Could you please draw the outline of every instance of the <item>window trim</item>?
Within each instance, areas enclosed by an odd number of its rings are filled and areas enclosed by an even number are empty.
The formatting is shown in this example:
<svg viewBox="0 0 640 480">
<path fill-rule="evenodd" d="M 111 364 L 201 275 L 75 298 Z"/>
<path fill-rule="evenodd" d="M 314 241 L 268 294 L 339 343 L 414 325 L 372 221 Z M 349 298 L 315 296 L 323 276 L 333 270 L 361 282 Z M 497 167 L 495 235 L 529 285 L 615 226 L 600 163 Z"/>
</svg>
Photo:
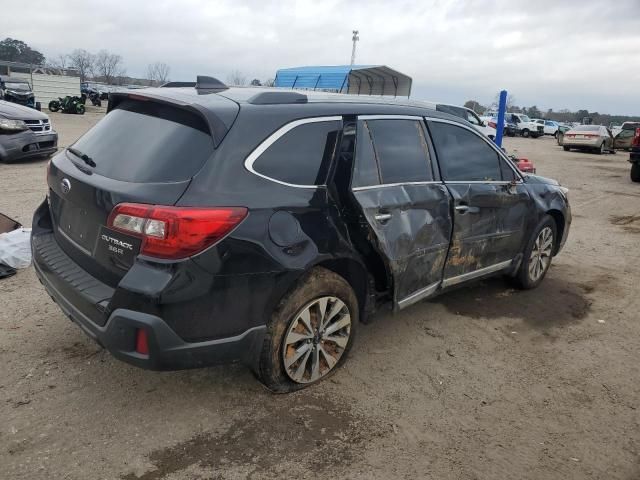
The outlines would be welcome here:
<svg viewBox="0 0 640 480">
<path fill-rule="evenodd" d="M 456 122 L 444 119 L 429 117 L 425 117 L 428 122 L 441 123 L 446 123 L 463 128 L 471 132 L 480 138 L 498 153 L 499 158 L 506 163 L 516 175 L 516 183 L 523 183 L 524 181 L 523 177 L 520 172 L 506 156 L 503 151 L 496 146 L 494 142 L 478 132 L 475 128 L 466 126 L 466 125 Z M 446 184 L 460 184 L 469 183 L 482 184 L 480 183 L 489 184 L 511 184 L 511 181 L 450 181 L 442 180 Z"/>
<path fill-rule="evenodd" d="M 244 166 L 248 171 L 257 176 L 275 183 L 295 188 L 312 189 L 325 188 L 327 184 L 315 185 L 307 185 L 290 183 L 273 178 L 256 171 L 253 166 L 258 159 L 269 147 L 286 134 L 299 126 L 307 124 L 338 121 L 343 122 L 343 116 L 323 116 L 321 117 L 312 117 L 295 120 L 284 125 L 270 135 L 255 148 L 247 157 L 244 162 Z"/>
<path fill-rule="evenodd" d="M 367 114 L 365 115 L 357 115 L 356 122 L 365 122 L 371 120 L 411 120 L 419 122 L 423 137 L 426 143 L 428 158 L 428 167 L 434 180 L 422 181 L 396 182 L 390 183 L 383 183 L 382 176 L 380 170 L 379 160 L 374 140 L 371 139 L 376 159 L 380 183 L 375 185 L 367 185 L 356 187 L 351 187 L 351 191 L 357 191 L 368 190 L 383 187 L 394 187 L 408 185 L 423 185 L 442 184 L 442 179 L 435 179 L 439 177 L 439 165 L 436 170 L 434 167 L 435 152 L 432 146 L 430 135 L 426 127 L 424 116 L 416 115 L 388 114 L 377 115 Z"/>
</svg>

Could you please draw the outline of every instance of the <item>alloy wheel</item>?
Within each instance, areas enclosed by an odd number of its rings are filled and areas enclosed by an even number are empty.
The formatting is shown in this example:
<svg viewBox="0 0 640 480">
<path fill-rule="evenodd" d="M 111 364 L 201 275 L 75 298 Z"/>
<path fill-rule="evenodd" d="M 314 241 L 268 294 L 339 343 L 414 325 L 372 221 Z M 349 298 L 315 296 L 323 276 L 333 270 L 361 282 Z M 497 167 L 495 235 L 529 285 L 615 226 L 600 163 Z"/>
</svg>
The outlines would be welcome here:
<svg viewBox="0 0 640 480">
<path fill-rule="evenodd" d="M 282 354 L 284 368 L 288 377 L 296 383 L 311 383 L 327 375 L 336 365 L 342 356 L 349 342 L 351 331 L 351 316 L 347 305 L 337 297 L 329 296 L 324 296 L 309 303 L 298 312 L 290 324 L 283 341 Z"/>
<path fill-rule="evenodd" d="M 529 276 L 532 282 L 535 282 L 541 278 L 548 268 L 551 261 L 551 257 L 553 245 L 553 232 L 551 228 L 547 226 L 542 229 L 536 238 L 529 260 Z"/>
</svg>

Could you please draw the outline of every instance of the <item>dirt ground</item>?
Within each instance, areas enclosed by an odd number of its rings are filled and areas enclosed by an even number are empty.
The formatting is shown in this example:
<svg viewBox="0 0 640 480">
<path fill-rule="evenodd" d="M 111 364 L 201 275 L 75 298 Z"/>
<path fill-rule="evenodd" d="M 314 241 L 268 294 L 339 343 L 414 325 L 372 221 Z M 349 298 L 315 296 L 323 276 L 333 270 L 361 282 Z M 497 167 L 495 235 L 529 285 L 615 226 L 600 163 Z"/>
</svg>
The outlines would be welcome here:
<svg viewBox="0 0 640 480">
<path fill-rule="evenodd" d="M 363 325 L 349 362 L 329 380 L 296 394 L 276 396 L 265 391 L 247 370 L 238 366 L 165 373 L 143 371 L 113 359 L 72 324 L 48 298 L 30 267 L 0 284 L 0 477 L 10 479 L 265 479 L 269 478 L 456 479 L 640 479 L 640 185 L 630 183 L 628 153 L 601 156 L 562 151 L 551 138 L 532 139 L 508 138 L 505 146 L 535 161 L 539 174 L 554 177 L 569 187 L 574 220 L 568 243 L 539 289 L 525 292 L 512 290 L 502 279 L 488 280 L 416 305 L 395 316 L 381 311 L 372 325 Z M 45 195 L 45 161 L 0 166 L 0 210 L 28 225 L 33 211 Z M 65 147 L 101 117 L 91 106 L 85 116 L 50 115 Z"/>
</svg>

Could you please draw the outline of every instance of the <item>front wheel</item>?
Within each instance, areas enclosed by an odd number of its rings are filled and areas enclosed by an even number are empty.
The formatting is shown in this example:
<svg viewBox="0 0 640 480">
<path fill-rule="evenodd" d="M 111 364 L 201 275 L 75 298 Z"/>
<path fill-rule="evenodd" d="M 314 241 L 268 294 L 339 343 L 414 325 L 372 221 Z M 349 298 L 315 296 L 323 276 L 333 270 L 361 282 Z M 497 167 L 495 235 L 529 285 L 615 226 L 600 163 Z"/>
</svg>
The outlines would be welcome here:
<svg viewBox="0 0 640 480">
<path fill-rule="evenodd" d="M 630 177 L 633 182 L 640 182 L 640 163 L 633 163 L 631 168 Z"/>
<path fill-rule="evenodd" d="M 53 100 L 51 101 L 50 101 L 48 105 L 48 109 L 52 112 L 58 112 L 60 108 L 60 104 L 59 101 Z"/>
<path fill-rule="evenodd" d="M 353 342 L 359 318 L 358 304 L 354 291 L 344 278 L 324 268 L 314 268 L 299 285 L 283 299 L 273 313 L 269 322 L 256 373 L 262 383 L 271 390 L 278 393 L 290 392 L 309 386 L 331 375 L 344 362 Z"/>
<path fill-rule="evenodd" d="M 85 112 L 85 106 L 81 104 L 77 104 L 76 108 L 76 112 L 79 114 L 83 115 Z"/>
<path fill-rule="evenodd" d="M 530 131 L 527 129 L 523 129 L 522 131 L 522 135 L 523 137 L 528 138 L 530 134 Z"/>
<path fill-rule="evenodd" d="M 546 215 L 535 230 L 526 247 L 520 267 L 515 277 L 515 280 L 518 286 L 523 289 L 531 289 L 537 287 L 543 280 L 551 264 L 552 258 L 556 243 L 557 228 L 554 219 L 548 215 Z"/>
</svg>

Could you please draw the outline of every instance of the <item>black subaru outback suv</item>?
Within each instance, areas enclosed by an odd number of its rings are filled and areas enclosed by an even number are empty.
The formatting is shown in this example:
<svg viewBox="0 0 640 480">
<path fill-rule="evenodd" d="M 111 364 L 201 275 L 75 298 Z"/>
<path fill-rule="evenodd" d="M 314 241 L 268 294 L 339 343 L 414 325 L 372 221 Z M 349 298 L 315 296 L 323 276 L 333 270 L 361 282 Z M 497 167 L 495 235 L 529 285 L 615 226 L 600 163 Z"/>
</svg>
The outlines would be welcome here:
<svg viewBox="0 0 640 480">
<path fill-rule="evenodd" d="M 226 88 L 214 79 L 200 77 L 198 83 L 111 95 L 107 116 L 49 164 L 47 198 L 34 214 L 32 240 L 36 272 L 51 297 L 72 320 L 120 360 L 148 369 L 180 369 L 226 362 L 245 362 L 273 391 L 291 391 L 325 378 L 344 361 L 358 327 L 383 303 L 398 310 L 464 282 L 496 274 L 510 275 L 523 289 L 538 286 L 566 240 L 571 220 L 567 190 L 551 179 L 521 174 L 501 150 L 462 119 L 419 106 L 379 98 L 246 88 Z"/>
</svg>

